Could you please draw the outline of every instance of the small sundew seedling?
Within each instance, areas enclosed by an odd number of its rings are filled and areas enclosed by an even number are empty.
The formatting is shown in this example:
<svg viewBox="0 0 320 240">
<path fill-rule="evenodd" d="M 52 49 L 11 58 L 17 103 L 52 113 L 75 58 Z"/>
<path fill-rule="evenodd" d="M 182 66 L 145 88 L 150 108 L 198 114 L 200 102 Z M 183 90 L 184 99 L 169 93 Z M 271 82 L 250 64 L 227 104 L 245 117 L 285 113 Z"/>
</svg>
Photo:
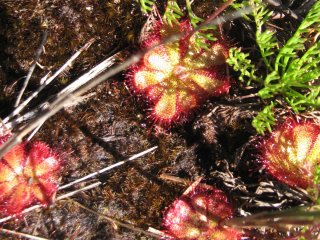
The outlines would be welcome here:
<svg viewBox="0 0 320 240">
<path fill-rule="evenodd" d="M 220 224 L 222 220 L 232 217 L 233 213 L 233 209 L 226 196 L 219 190 L 212 188 L 208 189 L 200 186 L 183 195 L 172 204 L 165 214 L 164 219 L 164 224 L 167 234 L 177 239 L 192 240 L 234 240 L 241 239 L 242 234 L 241 232 L 230 227 L 223 226 Z"/>
<path fill-rule="evenodd" d="M 142 45 L 148 47 L 156 46 L 151 51 L 147 52 L 140 62 L 135 66 L 131 67 L 130 76 L 131 85 L 136 93 L 145 97 L 149 102 L 152 107 L 151 117 L 160 125 L 168 125 L 182 119 L 209 97 L 213 96 L 217 96 L 228 92 L 230 84 L 225 75 L 222 67 L 228 56 L 228 51 L 225 45 L 221 41 L 208 42 L 209 46 L 207 49 L 197 47 L 195 43 L 195 34 L 188 37 L 188 32 L 192 31 L 192 27 L 189 21 L 186 20 L 172 26 L 160 23 L 159 22 L 153 33 L 149 35 Z M 162 40 L 172 34 L 186 34 L 178 41 L 164 44 L 160 44 Z"/>
<path fill-rule="evenodd" d="M 290 117 L 285 123 L 279 126 L 272 132 L 270 137 L 263 142 L 261 151 L 262 151 L 261 159 L 265 166 L 272 176 L 281 181 L 291 186 L 296 187 L 305 188 L 312 187 L 317 166 L 320 162 L 320 126 L 310 121 L 298 122 Z"/>
<path fill-rule="evenodd" d="M 0 162 L 0 207 L 1 213 L 5 215 L 18 214 L 27 207 L 33 203 L 40 203 L 47 206 L 52 201 L 58 186 L 58 172 L 60 169 L 60 161 L 58 157 L 45 143 L 39 142 L 35 142 L 33 143 L 22 143 L 17 145 L 4 155 Z M 0 138 L 0 144 L 4 143 L 8 137 L 4 137 Z"/>
</svg>

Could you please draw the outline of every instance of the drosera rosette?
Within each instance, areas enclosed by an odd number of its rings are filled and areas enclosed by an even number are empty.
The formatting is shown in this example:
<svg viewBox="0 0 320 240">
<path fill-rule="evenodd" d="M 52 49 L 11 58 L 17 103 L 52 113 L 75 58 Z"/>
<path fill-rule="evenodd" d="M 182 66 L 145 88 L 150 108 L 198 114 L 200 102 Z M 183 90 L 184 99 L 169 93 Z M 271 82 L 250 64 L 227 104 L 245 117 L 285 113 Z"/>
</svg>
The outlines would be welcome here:
<svg viewBox="0 0 320 240">
<path fill-rule="evenodd" d="M 230 219 L 233 215 L 233 207 L 223 192 L 212 187 L 205 185 L 205 186 L 198 184 L 200 182 L 195 182 L 195 184 L 191 185 L 183 195 L 173 202 L 169 208 L 165 211 L 163 223 L 165 229 L 165 233 L 169 236 L 175 239 L 192 240 L 234 240 L 241 239 L 242 232 L 233 228 L 221 224 L 223 220 Z"/>
<path fill-rule="evenodd" d="M 278 125 L 272 132 L 263 142 L 261 148 L 261 154 L 260 158 L 265 167 L 274 178 L 287 184 L 292 187 L 299 187 L 305 189 L 313 186 L 313 184 L 316 168 L 320 163 L 320 125 L 312 120 L 305 120 L 301 119 L 297 120 L 292 117 L 288 117 L 283 123 Z"/>
<path fill-rule="evenodd" d="M 199 48 L 196 43 L 196 34 L 189 34 L 193 29 L 189 20 L 185 20 L 171 26 L 159 21 L 154 24 L 155 26 L 152 31 L 148 33 L 141 44 L 142 48 L 151 48 L 142 58 L 140 62 L 130 68 L 128 76 L 132 88 L 135 93 L 146 99 L 151 106 L 151 111 L 150 115 L 151 119 L 160 125 L 169 125 L 180 120 L 184 120 L 186 116 L 207 99 L 213 96 L 218 96 L 228 92 L 230 85 L 228 78 L 226 77 L 223 65 L 228 57 L 228 51 L 226 45 L 220 41 L 207 41 L 207 48 Z M 161 42 L 173 34 L 182 34 L 181 40 L 165 43 Z"/>
<path fill-rule="evenodd" d="M 39 141 L 35 142 L 24 142 L 15 146 L 3 156 L 0 162 L 0 209 L 2 215 L 7 215 L 18 214 L 32 204 L 37 203 L 43 204 L 45 206 L 49 205 L 54 199 L 58 186 L 59 178 L 58 174 L 61 167 L 61 161 L 58 155 L 45 143 Z M 9 134 L 0 138 L 0 144 L 2 144 L 9 138 Z"/>
</svg>

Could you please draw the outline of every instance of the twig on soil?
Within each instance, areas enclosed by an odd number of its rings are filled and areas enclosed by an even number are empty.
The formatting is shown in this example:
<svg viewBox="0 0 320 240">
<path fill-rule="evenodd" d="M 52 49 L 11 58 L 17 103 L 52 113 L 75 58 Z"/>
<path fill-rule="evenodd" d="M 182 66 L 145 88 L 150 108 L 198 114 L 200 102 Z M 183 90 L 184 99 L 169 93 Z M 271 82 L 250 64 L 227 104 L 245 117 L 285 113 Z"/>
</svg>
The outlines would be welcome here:
<svg viewBox="0 0 320 240">
<path fill-rule="evenodd" d="M 41 123 L 32 131 L 32 133 L 28 136 L 27 141 L 30 141 L 33 137 L 39 130 L 44 123 L 45 122 Z"/>
<path fill-rule="evenodd" d="M 96 187 L 100 185 L 102 183 L 100 182 L 96 182 L 80 189 L 64 194 L 60 196 L 55 199 L 55 202 L 72 196 L 80 192 L 88 190 Z M 28 208 L 22 211 L 20 214 L 24 214 L 43 207 L 44 206 L 39 204 Z M 16 217 L 16 215 L 11 215 L 4 218 L 0 219 L 0 223 L 6 222 L 7 221 L 11 219 Z"/>
<path fill-rule="evenodd" d="M 56 198 L 56 201 L 58 201 L 62 199 L 64 199 L 68 197 L 70 197 L 80 192 L 94 188 L 100 185 L 101 183 L 102 182 L 97 182 L 93 184 L 92 184 L 80 189 L 76 190 L 60 196 Z"/>
<path fill-rule="evenodd" d="M 68 199 L 73 203 L 74 203 L 79 206 L 79 207 L 84 209 L 87 211 L 105 219 L 112 223 L 113 223 L 127 229 L 153 237 L 158 238 L 158 239 L 163 238 L 163 235 L 155 234 L 157 233 L 150 232 L 134 226 L 130 224 L 124 223 L 118 220 L 112 218 L 108 216 L 95 211 L 91 209 L 86 207 L 78 202 L 71 199 Z"/>
<path fill-rule="evenodd" d="M 3 233 L 17 236 L 26 238 L 34 240 L 49 240 L 46 238 L 44 238 L 31 235 L 25 233 L 17 232 L 15 231 L 2 228 L 0 228 L 0 232 L 4 232 Z"/>
<path fill-rule="evenodd" d="M 74 61 L 76 57 L 80 54 L 80 51 L 87 50 L 89 42 L 84 46 L 68 60 L 68 62 L 61 67 L 54 75 L 47 80 L 47 75 L 42 78 L 44 84 L 40 86 L 38 90 L 37 90 L 26 100 L 16 109 L 7 117 L 3 121 L 6 128 L 11 129 L 20 123 L 35 118 L 38 112 L 44 109 L 48 109 L 49 102 L 45 102 L 40 105 L 37 109 L 32 110 L 8 123 L 8 121 L 15 116 L 20 113 L 20 112 L 41 90 L 51 82 L 54 78 L 58 76 L 57 72 L 61 73 L 63 70 L 65 68 Z M 57 99 L 60 95 L 70 93 L 84 84 L 96 77 L 104 71 L 113 65 L 115 61 L 119 54 L 117 53 L 102 62 L 84 74 L 57 94 Z M 82 99 L 79 100 L 79 96 L 76 100 L 66 103 L 64 107 L 69 107 L 79 103 Z M 42 123 L 39 123 L 38 127 Z"/>
<path fill-rule="evenodd" d="M 59 187 L 58 190 L 61 190 L 69 187 L 73 185 L 88 179 L 96 176 L 100 174 L 110 170 L 114 168 L 122 165 L 128 162 L 136 159 L 148 153 L 149 153 L 158 148 L 159 147 L 155 146 L 153 147 L 148 149 L 132 156 L 126 160 L 124 160 L 112 165 L 97 171 L 86 176 L 69 183 Z"/>
<path fill-rule="evenodd" d="M 2 121 L 6 123 L 15 116 L 21 112 L 32 99 L 33 99 L 47 86 L 61 73 L 66 70 L 69 66 L 71 66 L 76 59 L 81 53 L 89 48 L 95 40 L 96 39 L 91 39 L 82 47 L 59 69 L 49 78 L 47 78 L 47 74 L 42 80 L 41 79 L 42 85 L 35 91 L 23 102 L 18 106 L 16 106 L 16 109 L 8 116 Z"/>
<path fill-rule="evenodd" d="M 44 31 L 42 37 L 42 39 L 40 45 L 36 51 L 35 58 L 32 65 L 31 66 L 28 73 L 27 77 L 26 77 L 22 87 L 16 100 L 14 107 L 17 107 L 19 104 L 23 94 L 27 86 L 35 68 L 40 57 L 42 53 L 44 46 L 45 43 L 47 39 L 48 35 L 48 31 Z"/>
<path fill-rule="evenodd" d="M 170 181 L 179 183 L 184 185 L 188 185 L 192 184 L 192 181 L 184 179 L 170 175 L 166 174 L 162 174 L 158 177 L 163 180 L 168 180 Z"/>
<path fill-rule="evenodd" d="M 173 237 L 166 234 L 165 233 L 165 232 L 152 227 L 149 227 L 147 231 L 152 233 L 157 234 L 163 238 L 161 239 L 165 239 L 167 240 L 171 239 L 174 240 L 174 239 Z"/>
<path fill-rule="evenodd" d="M 264 212 L 244 217 L 238 217 L 226 220 L 221 224 L 237 228 L 242 228 L 246 229 L 247 228 L 266 227 L 270 228 L 271 227 L 276 229 L 283 228 L 289 228 L 293 226 L 303 226 L 319 224 L 320 222 L 320 215 L 319 206 L 312 207 L 301 207 L 293 208 L 286 210 L 270 212 Z"/>
<path fill-rule="evenodd" d="M 215 18 L 216 19 L 224 10 L 226 10 L 227 7 L 231 5 L 234 0 L 228 0 L 228 1 L 222 4 L 222 6 L 217 9 L 218 10 L 213 13 L 215 14 L 213 14 L 207 19 L 206 20 L 203 25 L 202 23 L 200 26 L 201 29 L 202 25 L 207 26 L 207 25 L 211 25 L 211 24 Z M 243 10 L 245 10 L 244 8 Z M 197 30 L 199 30 L 198 28 Z M 241 13 L 241 10 L 240 11 Z"/>
<path fill-rule="evenodd" d="M 178 183 L 189 186 L 193 184 L 195 182 L 193 181 L 192 181 L 181 178 L 166 174 L 162 174 L 158 177 L 163 180 L 167 180 Z M 204 188 L 211 188 L 211 186 L 209 185 L 198 182 L 197 185 L 198 185 Z M 201 178 L 200 180 L 202 180 Z"/>
</svg>

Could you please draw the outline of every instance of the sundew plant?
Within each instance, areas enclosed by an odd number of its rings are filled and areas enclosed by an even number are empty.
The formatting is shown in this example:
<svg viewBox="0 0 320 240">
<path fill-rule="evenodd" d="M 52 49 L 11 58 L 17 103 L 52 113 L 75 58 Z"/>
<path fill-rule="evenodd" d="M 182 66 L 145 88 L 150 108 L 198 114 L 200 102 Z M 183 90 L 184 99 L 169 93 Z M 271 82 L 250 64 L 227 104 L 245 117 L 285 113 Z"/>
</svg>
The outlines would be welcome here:
<svg viewBox="0 0 320 240">
<path fill-rule="evenodd" d="M 153 120 L 155 124 L 168 128 L 174 124 L 185 122 L 191 114 L 198 108 L 210 97 L 216 97 L 225 95 L 228 93 L 230 86 L 229 80 L 225 73 L 225 62 L 228 56 L 228 48 L 226 43 L 222 40 L 218 41 L 218 35 L 212 27 L 197 25 L 205 21 L 197 16 L 192 11 L 190 2 L 186 1 L 187 14 L 184 15 L 176 2 L 169 1 L 163 17 L 153 21 L 154 27 L 147 32 L 144 40 L 140 44 L 142 49 L 151 48 L 142 58 L 139 63 L 131 67 L 128 76 L 129 85 L 135 94 L 144 98 L 149 103 L 151 110 L 147 117 Z M 181 35 L 179 40 L 173 41 L 165 44 L 166 39 L 176 35 Z"/>
</svg>

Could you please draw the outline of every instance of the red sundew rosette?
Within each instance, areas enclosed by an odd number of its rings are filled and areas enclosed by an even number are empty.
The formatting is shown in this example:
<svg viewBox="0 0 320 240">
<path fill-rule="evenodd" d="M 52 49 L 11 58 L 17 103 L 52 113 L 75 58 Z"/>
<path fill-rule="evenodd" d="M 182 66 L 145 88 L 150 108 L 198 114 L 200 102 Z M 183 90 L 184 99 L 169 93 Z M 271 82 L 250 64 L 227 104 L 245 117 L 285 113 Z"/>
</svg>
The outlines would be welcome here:
<svg viewBox="0 0 320 240">
<path fill-rule="evenodd" d="M 270 137 L 263 142 L 261 158 L 264 165 L 271 175 L 277 179 L 293 187 L 298 187 L 306 189 L 312 186 L 316 167 L 320 162 L 320 126 L 310 121 L 298 122 L 290 117 L 284 124 L 277 127 L 272 133 Z"/>
<path fill-rule="evenodd" d="M 3 157 L 0 161 L 0 209 L 2 214 L 5 215 L 18 214 L 33 203 L 40 203 L 46 206 L 51 203 L 57 190 L 58 184 L 58 173 L 60 169 L 60 160 L 45 143 L 39 142 L 33 143 L 22 143 L 15 146 L 8 152 Z"/>
<path fill-rule="evenodd" d="M 156 122 L 166 124 L 176 121 L 187 115 L 209 97 L 214 96 L 218 96 L 228 92 L 230 84 L 219 67 L 222 64 L 224 64 L 228 54 L 226 47 L 222 43 L 216 42 L 210 44 L 209 50 L 199 50 L 194 47 L 194 36 L 184 37 L 179 41 L 156 46 L 164 37 L 176 33 L 187 33 L 192 29 L 188 21 L 184 21 L 179 25 L 175 25 L 171 27 L 164 25 L 155 28 L 154 37 L 149 34 L 148 39 L 142 44 L 145 46 L 155 46 L 152 50 L 146 53 L 138 64 L 131 67 L 129 76 L 131 80 L 131 86 L 135 92 L 146 98 L 152 107 L 151 116 Z"/>
<path fill-rule="evenodd" d="M 226 196 L 220 191 L 213 188 L 209 190 L 198 187 L 194 190 L 176 200 L 166 212 L 164 216 L 163 225 L 164 225 L 166 234 L 167 234 L 175 239 L 194 240 L 234 240 L 241 239 L 242 233 L 233 228 L 219 225 L 221 221 L 232 217 L 233 213 L 233 209 Z"/>
</svg>

